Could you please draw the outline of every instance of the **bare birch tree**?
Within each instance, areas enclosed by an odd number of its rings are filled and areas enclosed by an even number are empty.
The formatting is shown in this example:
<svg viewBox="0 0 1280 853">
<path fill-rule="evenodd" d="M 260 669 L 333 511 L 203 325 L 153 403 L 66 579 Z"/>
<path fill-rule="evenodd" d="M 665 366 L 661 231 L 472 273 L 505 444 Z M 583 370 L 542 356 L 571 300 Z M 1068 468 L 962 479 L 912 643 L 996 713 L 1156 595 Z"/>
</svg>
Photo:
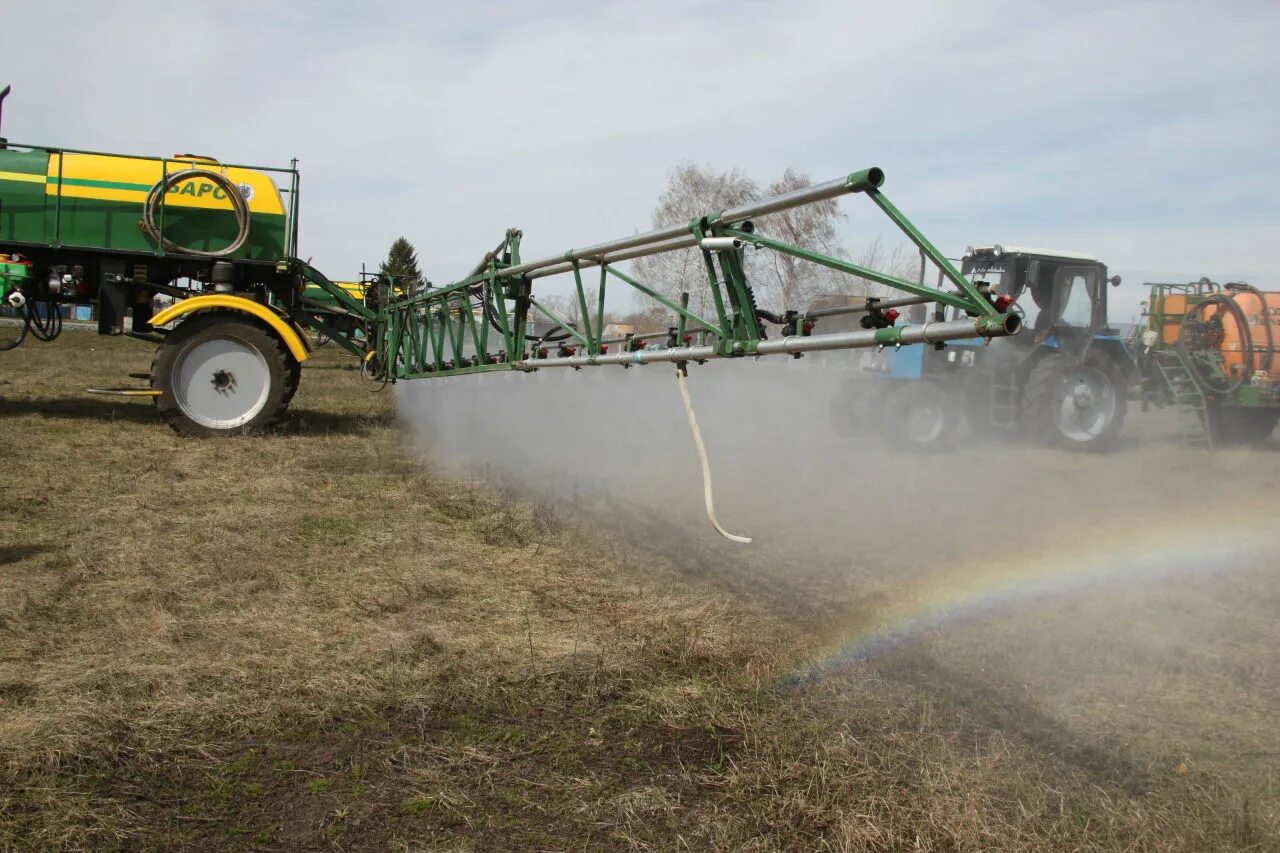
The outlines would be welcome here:
<svg viewBox="0 0 1280 853">
<path fill-rule="evenodd" d="M 918 256 L 908 245 L 900 243 L 890 248 L 886 248 L 881 237 L 877 236 L 866 243 L 855 263 L 864 267 L 911 281 L 916 281 L 919 276 L 919 263 Z M 875 296 L 900 295 L 895 289 L 864 278 L 851 276 L 843 278 L 844 286 L 834 292 L 860 296 Z"/>
<path fill-rule="evenodd" d="M 778 252 L 767 252 L 765 261 L 758 266 L 764 266 L 770 279 L 768 288 L 757 282 L 757 294 L 761 301 L 781 311 L 804 309 L 815 295 L 832 291 L 844 276 L 840 273 Z M 844 218 L 836 199 L 832 198 L 762 217 L 757 223 L 762 232 L 788 243 L 835 256 L 844 254 L 837 243 L 836 223 Z M 809 177 L 789 167 L 780 179 L 769 186 L 766 195 L 773 196 L 793 192 L 812 185 Z"/>
<path fill-rule="evenodd" d="M 756 182 L 737 169 L 721 172 L 686 161 L 671 172 L 668 186 L 653 212 L 652 221 L 655 228 L 686 222 L 696 217 L 738 206 L 765 197 L 791 192 L 811 185 L 809 177 L 791 168 L 761 192 Z M 819 293 L 841 292 L 843 274 L 778 253 L 748 250 L 744 261 L 760 307 L 781 311 L 806 308 L 809 300 Z M 762 217 L 756 223 L 762 232 L 788 243 L 836 256 L 842 255 L 836 232 L 837 223 L 844 218 L 835 199 L 831 199 Z M 694 249 L 637 259 L 634 264 L 637 275 L 646 284 L 675 300 L 683 290 L 690 292 L 690 308 L 705 315 L 712 303 L 707 273 L 702 253 Z"/>
<path fill-rule="evenodd" d="M 543 295 L 538 297 L 538 303 L 553 312 L 577 330 L 584 331 L 589 328 L 597 334 L 597 321 L 600 319 L 598 293 L 590 288 L 586 288 L 584 292 L 587 313 L 584 321 L 581 303 L 576 293 Z M 535 308 L 531 310 L 530 315 L 538 324 L 549 324 L 553 322 L 547 314 Z M 618 322 L 618 314 L 607 309 L 603 315 L 604 324 Z M 664 315 L 672 313 L 664 310 Z"/>
<path fill-rule="evenodd" d="M 688 222 L 694 218 L 738 206 L 757 199 L 759 195 L 756 183 L 736 168 L 721 172 L 686 161 L 671 171 L 667 188 L 652 213 L 651 220 L 655 228 Z M 697 248 L 637 258 L 633 266 L 639 280 L 671 299 L 678 300 L 682 291 L 690 292 L 690 309 L 705 316 L 710 310 L 711 301 L 708 278 L 702 254 Z"/>
</svg>

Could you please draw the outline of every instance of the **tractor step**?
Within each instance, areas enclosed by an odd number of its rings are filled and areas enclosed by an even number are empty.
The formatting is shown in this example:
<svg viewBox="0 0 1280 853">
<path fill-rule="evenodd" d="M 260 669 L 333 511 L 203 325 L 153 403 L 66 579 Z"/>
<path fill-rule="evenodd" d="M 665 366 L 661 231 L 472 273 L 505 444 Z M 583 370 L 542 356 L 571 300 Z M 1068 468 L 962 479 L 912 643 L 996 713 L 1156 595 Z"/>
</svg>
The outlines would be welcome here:
<svg viewBox="0 0 1280 853">
<path fill-rule="evenodd" d="M 994 380 L 991 385 L 990 419 L 992 426 L 1002 429 L 1013 430 L 1019 425 L 1019 405 L 1017 383 L 1010 381 L 1015 372 L 1011 366 L 1007 369 L 997 369 Z"/>
</svg>

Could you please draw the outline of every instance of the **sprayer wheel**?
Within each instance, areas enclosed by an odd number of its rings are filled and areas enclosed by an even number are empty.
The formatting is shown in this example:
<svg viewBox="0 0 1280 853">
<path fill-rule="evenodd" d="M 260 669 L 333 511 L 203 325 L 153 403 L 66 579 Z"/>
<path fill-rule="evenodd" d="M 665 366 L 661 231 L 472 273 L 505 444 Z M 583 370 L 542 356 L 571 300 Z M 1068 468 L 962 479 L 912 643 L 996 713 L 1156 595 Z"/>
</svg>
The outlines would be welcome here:
<svg viewBox="0 0 1280 853">
<path fill-rule="evenodd" d="M 1280 418 L 1280 409 L 1268 408 L 1250 408 L 1226 405 L 1216 402 L 1210 402 L 1206 408 L 1208 419 L 1208 429 L 1211 434 L 1215 446 L 1240 446 L 1251 447 L 1260 445 L 1270 436 Z"/>
<path fill-rule="evenodd" d="M 299 365 L 276 336 L 251 320 L 226 312 L 208 312 L 186 319 L 158 347 L 152 366 L 151 387 L 161 393 L 154 398 L 157 409 L 173 429 L 182 435 L 209 436 L 261 431 L 276 421 L 283 413 L 298 385 Z"/>
<path fill-rule="evenodd" d="M 1119 434 L 1127 409 L 1127 389 L 1125 381 L 1110 359 L 1093 352 L 1082 363 L 1061 354 L 1048 355 L 1033 367 L 1027 379 L 1022 400 L 1022 425 L 1029 439 L 1042 444 L 1079 449 L 1102 450 L 1113 446 Z"/>
<path fill-rule="evenodd" d="M 292 354 L 286 353 L 286 359 L 288 366 L 284 399 L 284 404 L 286 407 L 290 404 L 298 389 L 300 384 L 302 364 L 290 355 Z"/>
</svg>

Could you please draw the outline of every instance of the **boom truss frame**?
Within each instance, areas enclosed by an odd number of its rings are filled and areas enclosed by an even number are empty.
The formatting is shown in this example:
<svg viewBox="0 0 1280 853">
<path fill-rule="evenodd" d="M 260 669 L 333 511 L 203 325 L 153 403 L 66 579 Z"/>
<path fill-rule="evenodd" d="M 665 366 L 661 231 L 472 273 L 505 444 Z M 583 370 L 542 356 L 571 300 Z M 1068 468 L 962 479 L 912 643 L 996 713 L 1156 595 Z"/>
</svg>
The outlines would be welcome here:
<svg viewBox="0 0 1280 853">
<path fill-rule="evenodd" d="M 1019 317 L 998 311 L 989 295 L 971 283 L 879 190 L 885 175 L 873 167 L 780 196 L 695 218 L 689 222 L 531 262 L 521 260 L 522 231 L 512 228 L 465 279 L 418 293 L 398 295 L 385 282 L 375 310 L 358 304 L 335 285 L 330 292 L 371 325 L 370 356 L 383 379 L 396 380 L 542 368 L 695 361 L 822 350 L 941 342 L 964 338 L 989 338 L 1018 333 Z M 899 290 L 919 301 L 959 309 L 968 319 L 813 335 L 813 322 L 803 312 L 791 312 L 783 319 L 757 309 L 743 254 L 748 248 L 773 251 Z M 938 288 L 911 281 L 758 233 L 753 218 L 852 193 L 865 194 L 941 273 Z M 713 314 L 690 310 L 687 292 L 675 301 L 617 266 L 637 257 L 691 248 L 701 250 Z M 605 338 L 604 306 L 610 285 L 626 287 L 672 312 L 672 330 L 666 335 Z M 557 275 L 571 275 L 581 323 L 572 323 L 534 293 L 534 281 Z M 533 336 L 531 320 L 541 316 L 559 332 L 553 336 Z M 768 337 L 766 321 L 784 326 L 781 338 Z"/>
</svg>

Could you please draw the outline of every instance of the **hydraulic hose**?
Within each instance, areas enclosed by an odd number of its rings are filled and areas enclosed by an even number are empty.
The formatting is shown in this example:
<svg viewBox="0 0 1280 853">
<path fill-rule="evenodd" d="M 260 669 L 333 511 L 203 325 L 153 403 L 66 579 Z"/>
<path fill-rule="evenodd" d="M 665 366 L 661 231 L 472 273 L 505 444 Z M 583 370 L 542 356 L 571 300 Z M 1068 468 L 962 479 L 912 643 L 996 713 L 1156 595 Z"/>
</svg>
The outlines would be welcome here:
<svg viewBox="0 0 1280 853">
<path fill-rule="evenodd" d="M 687 385 L 687 366 L 682 363 L 677 366 L 677 377 L 679 388 L 701 465 L 704 488 L 704 500 L 707 516 L 714 529 L 725 538 L 735 542 L 747 544 L 753 542 L 750 537 L 737 536 L 726 531 L 717 520 L 714 509 L 711 472 L 707 452 L 697 423 Z"/>
<path fill-rule="evenodd" d="M 148 236 L 155 240 L 168 252 L 208 258 L 219 258 L 229 256 L 241 248 L 248 238 L 251 224 L 248 202 L 241 193 L 238 186 L 225 175 L 209 169 L 190 168 L 167 175 L 154 185 L 149 192 L 144 205 L 141 227 Z M 156 213 L 170 189 L 180 183 L 195 178 L 207 179 L 222 189 L 230 201 L 238 226 L 237 237 L 224 248 L 210 251 L 181 246 L 162 235 L 156 223 Z"/>
<path fill-rule="evenodd" d="M 1230 313 L 1236 322 L 1240 337 L 1244 368 L 1239 376 L 1227 379 L 1224 385 L 1218 376 L 1212 378 L 1198 367 L 1193 368 L 1201 382 L 1212 390 L 1222 394 L 1230 394 L 1237 390 L 1254 372 L 1255 353 L 1250 328 L 1243 310 L 1237 302 L 1229 296 L 1221 293 L 1214 293 L 1187 310 L 1180 325 L 1176 348 L 1188 365 L 1193 365 L 1188 338 L 1193 327 L 1200 323 L 1200 317 L 1209 306 L 1218 305 Z M 1202 341 L 1198 348 L 1204 349 Z"/>
<path fill-rule="evenodd" d="M 0 352 L 10 351 L 22 344 L 26 337 L 30 328 L 30 318 L 25 308 L 17 308 L 18 330 L 17 336 L 12 341 L 0 342 Z"/>
<path fill-rule="evenodd" d="M 1227 291 L 1243 292 L 1251 294 L 1258 300 L 1260 315 L 1266 335 L 1266 365 L 1258 363 L 1257 350 L 1252 341 L 1252 329 L 1249 333 L 1250 353 L 1254 371 L 1261 369 L 1269 371 L 1275 356 L 1275 346 L 1274 333 L 1268 311 L 1267 296 L 1255 287 L 1245 282 L 1232 282 L 1224 286 Z"/>
<path fill-rule="evenodd" d="M 360 366 L 359 377 L 366 390 L 373 392 L 378 392 L 383 390 L 389 382 L 389 371 L 383 363 L 376 352 L 370 351 L 361 361 Z"/>
<path fill-rule="evenodd" d="M 536 342 L 557 343 L 569 339 L 572 335 L 563 325 L 555 324 L 544 336 L 523 334 L 524 341 Z M 496 317 L 491 304 L 491 291 L 488 284 L 484 284 L 481 294 L 481 304 L 486 317 L 492 328 L 502 334 L 502 329 Z M 563 334 L 553 334 L 558 330 L 563 330 Z M 576 332 L 576 326 L 570 325 Z"/>
<path fill-rule="evenodd" d="M 51 295 L 39 301 L 33 299 L 26 302 L 26 325 L 30 332 L 37 340 L 48 342 L 57 338 L 61 334 L 63 323 L 61 313 L 58 303 Z M 40 317 L 36 307 L 42 303 L 46 309 L 46 317 Z"/>
</svg>

